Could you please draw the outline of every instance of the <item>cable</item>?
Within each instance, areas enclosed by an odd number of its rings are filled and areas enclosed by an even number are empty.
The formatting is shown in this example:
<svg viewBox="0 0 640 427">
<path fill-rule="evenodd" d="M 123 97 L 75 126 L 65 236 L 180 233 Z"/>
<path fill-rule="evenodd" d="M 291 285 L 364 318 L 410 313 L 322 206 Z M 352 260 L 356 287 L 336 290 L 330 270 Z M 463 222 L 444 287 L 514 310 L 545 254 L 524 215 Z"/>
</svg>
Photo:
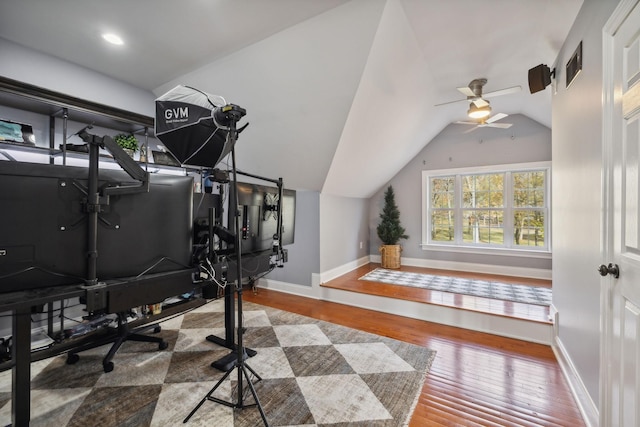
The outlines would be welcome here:
<svg viewBox="0 0 640 427">
<path fill-rule="evenodd" d="M 212 107 L 217 108 L 218 106 L 213 103 L 209 97 L 209 94 L 200 90 L 196 88 L 190 87 L 192 86 L 186 86 L 185 84 L 185 88 L 186 87 L 200 93 L 205 96 L 205 97 Z M 223 100 L 223 105 L 227 104 L 226 103 L 226 100 L 221 96 L 218 97 Z"/>
<path fill-rule="evenodd" d="M 206 266 L 201 266 L 209 276 L 209 281 L 214 283 L 221 289 L 225 289 L 228 283 L 227 282 L 221 283 L 215 278 L 215 270 L 213 266 L 208 258 L 206 258 L 206 261 L 208 265 L 208 269 Z"/>
<path fill-rule="evenodd" d="M 161 257 L 161 258 L 149 267 L 137 275 L 135 278 L 139 278 L 146 274 L 157 266 L 164 261 L 167 260 L 173 263 L 186 269 L 188 269 L 192 267 L 181 263 L 176 261 L 169 257 Z"/>
<path fill-rule="evenodd" d="M 21 274 L 25 273 L 29 271 L 36 270 L 44 272 L 48 274 L 60 277 L 68 278 L 84 282 L 86 280 L 83 278 L 64 273 L 60 273 L 38 266 L 34 265 L 15 272 L 13 272 L 0 276 L 0 280 L 2 280 Z"/>
</svg>

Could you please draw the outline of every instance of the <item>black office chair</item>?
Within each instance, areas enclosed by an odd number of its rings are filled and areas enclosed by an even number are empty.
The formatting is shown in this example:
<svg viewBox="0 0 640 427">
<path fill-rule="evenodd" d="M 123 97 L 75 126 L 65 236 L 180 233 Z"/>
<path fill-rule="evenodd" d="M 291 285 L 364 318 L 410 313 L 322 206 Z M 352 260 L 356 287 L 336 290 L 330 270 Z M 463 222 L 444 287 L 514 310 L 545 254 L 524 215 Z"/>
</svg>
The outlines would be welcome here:
<svg viewBox="0 0 640 427">
<path fill-rule="evenodd" d="M 131 329 L 127 321 L 127 316 L 131 313 L 121 312 L 117 314 L 118 327 L 116 333 L 108 333 L 101 337 L 99 337 L 95 340 L 81 346 L 74 348 L 67 353 L 66 364 L 75 364 L 79 359 L 78 353 L 104 345 L 111 343 L 113 344 L 103 359 L 103 369 L 105 373 L 113 371 L 114 367 L 113 358 L 121 346 L 126 341 L 133 341 L 158 343 L 158 350 L 163 350 L 168 347 L 168 343 L 160 337 L 156 337 L 141 333 L 153 328 L 153 333 L 159 333 L 161 330 L 161 326 L 155 323 L 145 325 Z"/>
</svg>

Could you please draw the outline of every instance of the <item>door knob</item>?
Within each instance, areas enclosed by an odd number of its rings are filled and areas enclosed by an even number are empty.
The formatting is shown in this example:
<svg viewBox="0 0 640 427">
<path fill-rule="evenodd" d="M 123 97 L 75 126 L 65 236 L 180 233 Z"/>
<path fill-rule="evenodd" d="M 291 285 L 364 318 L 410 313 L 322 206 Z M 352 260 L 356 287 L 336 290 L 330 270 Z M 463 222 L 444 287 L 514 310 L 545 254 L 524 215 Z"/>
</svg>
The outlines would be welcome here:
<svg viewBox="0 0 640 427">
<path fill-rule="evenodd" d="M 599 266 L 598 270 L 600 275 L 604 277 L 608 275 L 609 274 L 613 276 L 615 278 L 619 278 L 620 273 L 619 268 L 620 267 L 616 264 L 609 263 L 608 266 L 607 266 L 603 264 Z"/>
</svg>

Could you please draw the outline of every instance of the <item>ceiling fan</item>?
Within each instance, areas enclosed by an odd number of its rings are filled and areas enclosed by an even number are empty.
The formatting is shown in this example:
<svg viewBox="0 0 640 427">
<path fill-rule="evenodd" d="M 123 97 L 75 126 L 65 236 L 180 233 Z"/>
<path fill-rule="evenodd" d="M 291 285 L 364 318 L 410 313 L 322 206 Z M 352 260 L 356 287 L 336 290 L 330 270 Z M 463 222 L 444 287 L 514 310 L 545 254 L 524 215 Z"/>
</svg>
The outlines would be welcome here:
<svg viewBox="0 0 640 427">
<path fill-rule="evenodd" d="M 489 98 L 518 92 L 521 90 L 521 86 L 515 86 L 490 92 L 484 93 L 482 91 L 483 87 L 487 82 L 487 78 L 479 78 L 471 81 L 467 87 L 459 87 L 456 89 L 466 96 L 466 99 L 452 101 L 436 104 L 438 106 L 464 101 L 468 101 L 477 108 L 487 107 L 490 103 L 483 98 Z"/>
<path fill-rule="evenodd" d="M 510 123 L 496 123 L 497 121 L 509 116 L 504 113 L 498 113 L 485 120 L 477 121 L 459 121 L 453 122 L 457 124 L 474 125 L 474 127 L 464 132 L 464 133 L 468 133 L 478 128 L 483 127 L 490 127 L 506 129 L 511 127 L 513 125 Z"/>
</svg>

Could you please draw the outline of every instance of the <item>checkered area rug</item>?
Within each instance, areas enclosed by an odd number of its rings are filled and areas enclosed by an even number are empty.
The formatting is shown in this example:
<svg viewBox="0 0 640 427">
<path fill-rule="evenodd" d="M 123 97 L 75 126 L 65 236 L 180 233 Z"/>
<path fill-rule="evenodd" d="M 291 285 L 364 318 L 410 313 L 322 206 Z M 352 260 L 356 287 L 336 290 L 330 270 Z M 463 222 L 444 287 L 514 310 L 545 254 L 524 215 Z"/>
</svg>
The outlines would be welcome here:
<svg viewBox="0 0 640 427">
<path fill-rule="evenodd" d="M 362 276 L 359 280 L 414 287 L 445 292 L 461 294 L 530 304 L 550 306 L 552 300 L 552 292 L 549 288 L 506 283 L 494 281 L 488 281 L 455 277 L 424 274 L 378 268 Z"/>
<path fill-rule="evenodd" d="M 263 379 L 254 385 L 270 426 L 404 426 L 408 421 L 436 352 L 425 348 L 267 307 L 244 302 L 245 345 L 258 353 L 246 362 Z M 106 346 L 82 353 L 76 365 L 66 365 L 66 355 L 32 363 L 31 402 L 31 426 L 196 426 L 239 427 L 264 425 L 257 408 L 234 409 L 208 400 L 185 425 L 182 421 L 224 374 L 209 365 L 230 352 L 206 340 L 209 334 L 224 337 L 224 305 L 221 299 L 162 323 L 161 335 L 169 344 L 168 350 L 158 351 L 155 343 L 126 342 L 114 358 L 115 370 L 109 373 L 103 373 L 101 359 L 108 350 Z M 11 371 L 0 373 L 0 426 L 11 423 Z M 213 395 L 227 401 L 237 402 L 237 368 Z M 250 390 L 243 391 L 245 406 L 254 403 Z"/>
</svg>

